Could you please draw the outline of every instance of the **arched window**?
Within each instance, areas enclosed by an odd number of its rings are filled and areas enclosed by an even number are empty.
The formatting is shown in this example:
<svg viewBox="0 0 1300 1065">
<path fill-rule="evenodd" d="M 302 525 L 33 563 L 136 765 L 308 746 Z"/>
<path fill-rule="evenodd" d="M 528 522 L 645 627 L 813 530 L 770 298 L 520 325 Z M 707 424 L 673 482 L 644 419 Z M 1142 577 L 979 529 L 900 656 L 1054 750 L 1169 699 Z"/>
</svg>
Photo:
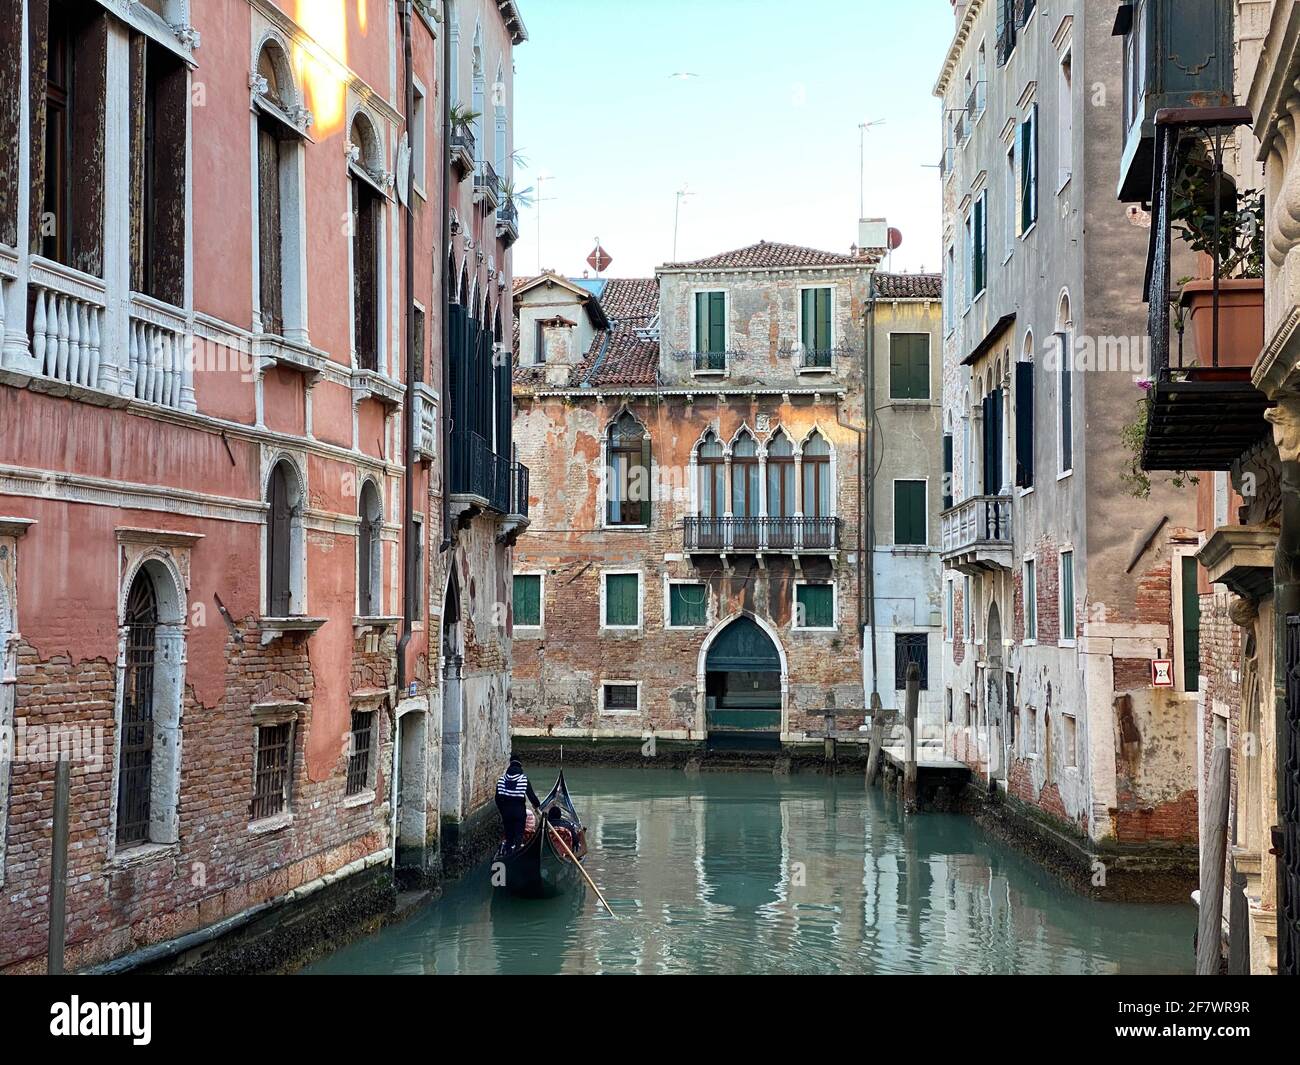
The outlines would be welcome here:
<svg viewBox="0 0 1300 1065">
<path fill-rule="evenodd" d="M 269 617 L 282 618 L 301 614 L 302 498 L 297 477 L 288 460 L 281 460 L 274 467 L 269 478 L 267 492 L 268 511 L 266 537 L 266 609 Z"/>
<path fill-rule="evenodd" d="M 743 431 L 732 447 L 732 514 L 736 517 L 757 517 L 760 513 L 760 472 L 756 443 L 749 431 Z"/>
<path fill-rule="evenodd" d="M 1035 480 L 1035 439 L 1034 428 L 1035 406 L 1035 385 L 1032 331 L 1027 331 L 1024 338 L 1021 359 L 1015 363 L 1014 399 L 1015 437 L 1015 483 L 1018 488 L 1027 489 L 1033 487 Z"/>
<path fill-rule="evenodd" d="M 1073 325 L 1069 292 L 1063 292 L 1059 303 L 1056 330 L 1060 366 L 1059 371 L 1058 406 L 1058 444 L 1059 472 L 1063 474 L 1071 472 L 1073 468 L 1073 396 L 1072 363 L 1074 350 L 1073 341 Z"/>
<path fill-rule="evenodd" d="M 298 223 L 299 195 L 298 169 L 303 131 L 295 122 L 299 100 L 288 58 L 278 42 L 271 40 L 264 44 L 258 56 L 257 73 L 266 87 L 255 98 L 255 119 L 257 127 L 257 183 L 259 314 L 263 333 L 306 339 Z"/>
<path fill-rule="evenodd" d="M 768 489 L 767 511 L 769 516 L 777 518 L 792 518 L 797 510 L 796 491 L 796 480 L 793 445 L 784 432 L 778 431 L 768 445 L 767 469 Z"/>
<path fill-rule="evenodd" d="M 699 446 L 697 457 L 699 484 L 699 510 L 702 517 L 722 518 L 726 510 L 725 459 L 723 446 L 714 433 L 710 431 Z"/>
<path fill-rule="evenodd" d="M 606 474 L 606 522 L 610 525 L 650 525 L 650 497 L 651 451 L 650 436 L 630 412 L 624 411 L 610 427 L 608 435 L 608 464 Z"/>
<path fill-rule="evenodd" d="M 358 598 L 357 608 L 360 615 L 366 617 L 377 617 L 383 614 L 382 578 L 382 546 L 383 508 L 379 493 L 373 481 L 367 480 L 362 489 L 359 501 L 359 513 L 360 525 L 358 541 Z"/>
<path fill-rule="evenodd" d="M 184 608 L 178 583 L 167 565 L 156 558 L 143 563 L 130 581 L 122 609 L 122 639 L 118 677 L 119 708 L 115 814 L 115 850 L 122 850 L 149 843 L 170 844 L 178 839 L 177 799 L 179 786 L 181 697 L 184 685 Z"/>
<path fill-rule="evenodd" d="M 129 594 L 125 622 L 127 633 L 125 672 L 123 678 L 122 719 L 119 753 L 119 777 L 117 815 L 117 844 L 121 848 L 149 840 L 151 777 L 154 733 L 153 709 L 154 699 L 154 678 L 158 617 L 157 599 L 153 581 L 146 572 L 136 575 Z"/>
<path fill-rule="evenodd" d="M 510 156 L 508 143 L 509 129 L 506 93 L 505 89 L 504 66 L 499 62 L 497 69 L 493 93 L 494 102 L 495 150 L 496 167 L 500 177 L 505 179 L 510 177 Z"/>
<path fill-rule="evenodd" d="M 803 447 L 802 458 L 803 480 L 803 516 L 808 517 L 829 517 L 834 515 L 834 503 L 831 491 L 830 462 L 830 446 L 820 432 L 815 431 Z"/>
<path fill-rule="evenodd" d="M 352 123 L 350 137 L 355 157 L 350 164 L 350 196 L 352 239 L 352 284 L 355 360 L 359 368 L 374 371 L 380 370 L 380 301 L 383 192 L 375 178 L 383 171 L 381 149 L 374 129 L 364 115 L 358 113 Z"/>
</svg>

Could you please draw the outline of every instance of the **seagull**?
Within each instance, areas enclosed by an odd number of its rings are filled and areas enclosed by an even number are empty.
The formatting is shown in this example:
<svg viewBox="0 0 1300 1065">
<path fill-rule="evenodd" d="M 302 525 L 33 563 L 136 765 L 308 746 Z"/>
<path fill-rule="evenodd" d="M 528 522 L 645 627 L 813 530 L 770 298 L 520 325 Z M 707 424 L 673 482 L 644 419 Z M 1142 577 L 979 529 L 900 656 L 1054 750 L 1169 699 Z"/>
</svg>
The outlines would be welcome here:
<svg viewBox="0 0 1300 1065">
<path fill-rule="evenodd" d="M 697 73 L 686 71 L 679 71 L 670 75 L 670 78 L 674 80 L 688 80 L 698 77 Z"/>
</svg>

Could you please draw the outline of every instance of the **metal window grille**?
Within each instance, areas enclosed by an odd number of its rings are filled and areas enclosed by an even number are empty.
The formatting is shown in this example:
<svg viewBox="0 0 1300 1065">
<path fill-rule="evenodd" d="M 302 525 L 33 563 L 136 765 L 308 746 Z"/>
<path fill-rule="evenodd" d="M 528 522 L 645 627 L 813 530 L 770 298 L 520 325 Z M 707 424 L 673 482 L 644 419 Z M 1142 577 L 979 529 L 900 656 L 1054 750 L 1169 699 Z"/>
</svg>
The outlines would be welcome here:
<svg viewBox="0 0 1300 1065">
<path fill-rule="evenodd" d="M 256 821 L 281 813 L 287 806 L 290 775 L 292 726 L 291 721 L 258 726 L 255 774 L 255 793 L 252 805 L 252 820 Z"/>
<path fill-rule="evenodd" d="M 629 684 L 611 684 L 605 686 L 605 710 L 636 710 L 638 702 L 637 686 Z"/>
<path fill-rule="evenodd" d="M 157 633 L 157 603 L 152 581 L 142 573 L 135 581 L 130 592 L 126 617 L 128 629 L 124 678 L 117 817 L 117 843 L 124 846 L 149 840 L 153 736 L 154 675 Z"/>
<path fill-rule="evenodd" d="M 374 711 L 354 711 L 351 716 L 351 742 L 347 773 L 346 796 L 353 796 L 365 791 L 369 785 L 374 728 Z"/>
</svg>

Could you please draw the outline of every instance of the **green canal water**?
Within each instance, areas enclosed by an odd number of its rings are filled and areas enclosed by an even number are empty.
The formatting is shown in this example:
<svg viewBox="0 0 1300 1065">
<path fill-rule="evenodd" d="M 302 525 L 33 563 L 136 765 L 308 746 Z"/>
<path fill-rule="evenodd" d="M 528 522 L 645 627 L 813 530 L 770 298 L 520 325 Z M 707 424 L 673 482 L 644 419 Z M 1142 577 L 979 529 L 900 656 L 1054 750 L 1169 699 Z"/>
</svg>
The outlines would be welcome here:
<svg viewBox="0 0 1300 1065">
<path fill-rule="evenodd" d="M 494 894 L 486 868 L 448 887 L 443 897 L 402 922 L 340 949 L 305 971 L 320 974 L 780 973 L 1163 974 L 1192 971 L 1193 907 L 1110 903 L 1081 898 L 1017 852 L 989 838 L 969 819 L 952 814 L 903 818 L 895 800 L 863 787 L 860 777 L 796 776 L 780 779 L 764 773 L 716 773 L 689 777 L 681 772 L 571 768 L 566 776 L 589 830 L 587 868 L 620 917 L 611 919 L 588 888 L 564 899 L 530 901 Z M 533 768 L 539 791 L 549 787 L 553 773 Z"/>
</svg>

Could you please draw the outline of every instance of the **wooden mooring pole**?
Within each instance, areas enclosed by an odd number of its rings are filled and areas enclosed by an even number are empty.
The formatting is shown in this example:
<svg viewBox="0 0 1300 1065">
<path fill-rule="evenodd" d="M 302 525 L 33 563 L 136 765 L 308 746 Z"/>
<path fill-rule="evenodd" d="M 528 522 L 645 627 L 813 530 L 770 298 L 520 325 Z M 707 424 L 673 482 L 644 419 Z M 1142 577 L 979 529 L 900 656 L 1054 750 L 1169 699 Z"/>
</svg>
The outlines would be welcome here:
<svg viewBox="0 0 1300 1065">
<path fill-rule="evenodd" d="M 917 794 L 917 749 L 916 734 L 919 698 L 920 671 L 918 663 L 912 662 L 908 665 L 906 677 L 905 736 L 904 805 L 909 812 L 915 809 Z"/>
<path fill-rule="evenodd" d="M 866 772 L 866 785 L 870 786 L 874 784 L 879 772 L 879 767 L 884 738 L 885 716 L 881 704 L 879 693 L 874 691 L 871 696 L 871 716 L 872 720 L 869 744 L 869 754 Z"/>
<path fill-rule="evenodd" d="M 70 794 L 70 764 L 67 758 L 61 756 L 56 764 L 54 801 L 51 840 L 52 844 L 50 880 L 47 961 L 47 974 L 60 976 L 64 971 L 64 961 L 66 930 L 66 897 Z"/>
<path fill-rule="evenodd" d="M 1196 966 L 1196 975 L 1217 975 L 1220 970 L 1222 950 L 1222 915 L 1226 858 L 1226 842 L 1229 810 L 1230 760 L 1228 747 L 1215 747 L 1212 755 L 1208 785 L 1203 836 L 1201 842 L 1199 909 Z"/>
</svg>

